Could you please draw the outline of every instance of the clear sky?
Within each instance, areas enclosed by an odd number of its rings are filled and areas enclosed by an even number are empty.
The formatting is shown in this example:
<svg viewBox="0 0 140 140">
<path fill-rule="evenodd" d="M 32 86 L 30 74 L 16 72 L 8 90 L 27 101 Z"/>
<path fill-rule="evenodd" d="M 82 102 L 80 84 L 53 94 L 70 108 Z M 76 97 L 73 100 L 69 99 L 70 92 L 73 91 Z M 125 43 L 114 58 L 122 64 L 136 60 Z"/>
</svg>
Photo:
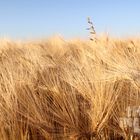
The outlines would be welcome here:
<svg viewBox="0 0 140 140">
<path fill-rule="evenodd" d="M 132 35 L 140 35 L 140 0 L 0 0 L 0 37 L 22 38 L 26 38 L 47 37 L 56 34 L 60 34 L 65 37 L 71 38 L 72 37 L 85 37 L 88 35 L 88 31 L 86 29 L 88 26 L 87 21 L 87 17 L 90 16 L 94 24 L 97 33 L 106 32 L 117 36 Z"/>
</svg>

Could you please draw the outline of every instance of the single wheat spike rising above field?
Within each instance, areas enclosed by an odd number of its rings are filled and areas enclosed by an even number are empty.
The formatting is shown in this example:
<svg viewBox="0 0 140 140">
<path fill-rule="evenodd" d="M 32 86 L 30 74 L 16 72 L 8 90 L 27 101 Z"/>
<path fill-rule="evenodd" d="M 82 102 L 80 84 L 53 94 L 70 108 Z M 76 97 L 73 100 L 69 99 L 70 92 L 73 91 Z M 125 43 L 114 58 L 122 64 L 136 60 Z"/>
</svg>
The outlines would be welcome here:
<svg viewBox="0 0 140 140">
<path fill-rule="evenodd" d="M 128 39 L 114 39 L 108 36 L 102 37 L 96 36 L 96 41 L 91 40 L 87 41 L 83 40 L 66 40 L 59 37 L 51 38 L 46 40 L 22 42 L 20 41 L 12 41 L 4 39 L 0 39 L 0 140 L 119 140 L 140 139 L 140 67 L 140 39 L 136 38 Z"/>
</svg>

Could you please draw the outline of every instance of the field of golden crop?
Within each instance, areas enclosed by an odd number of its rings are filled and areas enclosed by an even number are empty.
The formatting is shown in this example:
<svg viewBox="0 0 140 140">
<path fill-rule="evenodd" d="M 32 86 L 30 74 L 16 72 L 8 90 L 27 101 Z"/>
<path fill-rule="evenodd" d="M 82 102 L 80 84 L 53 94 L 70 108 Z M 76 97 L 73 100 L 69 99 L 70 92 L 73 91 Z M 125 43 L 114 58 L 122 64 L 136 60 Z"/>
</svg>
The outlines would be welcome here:
<svg viewBox="0 0 140 140">
<path fill-rule="evenodd" d="M 135 118 L 139 118 L 139 113 L 131 110 L 128 112 L 125 110 L 129 107 L 139 107 L 140 103 L 140 94 L 139 90 L 140 84 L 140 39 L 135 38 L 131 39 L 115 39 L 107 37 L 98 37 L 96 42 L 79 40 L 68 41 L 58 37 L 45 40 L 25 42 L 5 40 L 4 39 L 0 40 L 0 140 L 132 140 L 139 139 L 139 124 L 134 123 Z M 122 120 L 123 117 L 128 117 L 129 121 Z"/>
</svg>

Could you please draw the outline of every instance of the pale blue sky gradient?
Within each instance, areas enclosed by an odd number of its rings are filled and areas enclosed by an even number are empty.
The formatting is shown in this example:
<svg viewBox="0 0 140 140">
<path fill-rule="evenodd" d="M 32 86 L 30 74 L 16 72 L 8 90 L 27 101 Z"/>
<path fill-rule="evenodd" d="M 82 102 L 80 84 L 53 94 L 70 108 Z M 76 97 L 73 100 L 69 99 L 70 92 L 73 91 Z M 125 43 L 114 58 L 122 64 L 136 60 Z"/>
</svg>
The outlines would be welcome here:
<svg viewBox="0 0 140 140">
<path fill-rule="evenodd" d="M 28 38 L 47 37 L 56 34 L 60 34 L 66 38 L 77 37 L 84 37 L 88 36 L 88 32 L 86 29 L 88 26 L 87 21 L 87 17 L 90 16 L 93 21 L 97 33 L 106 32 L 118 36 L 139 35 L 140 31 L 140 0 L 0 0 L 0 37 L 23 38 Z"/>
</svg>

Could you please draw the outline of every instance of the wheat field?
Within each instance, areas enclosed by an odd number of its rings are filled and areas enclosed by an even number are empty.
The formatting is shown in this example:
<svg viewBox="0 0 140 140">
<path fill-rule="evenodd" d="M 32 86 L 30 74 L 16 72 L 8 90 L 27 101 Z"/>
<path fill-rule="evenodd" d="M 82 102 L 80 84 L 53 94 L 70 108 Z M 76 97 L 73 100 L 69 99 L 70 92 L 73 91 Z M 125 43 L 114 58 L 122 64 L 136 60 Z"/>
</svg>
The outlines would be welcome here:
<svg viewBox="0 0 140 140">
<path fill-rule="evenodd" d="M 128 114 L 126 110 L 129 107 L 140 107 L 140 97 L 139 93 L 140 81 L 140 39 L 136 38 L 122 39 L 117 39 L 106 36 L 102 37 L 97 37 L 97 41 L 76 40 L 66 40 L 60 37 L 56 37 L 43 40 L 20 42 L 22 41 L 13 41 L 5 39 L 0 39 L 0 140 L 131 140 L 140 139 L 139 134 L 139 124 L 135 123 L 135 118 L 139 118 L 139 112 L 134 113 L 131 109 Z M 122 119 L 127 117 L 128 115 L 129 121 Z"/>
</svg>

